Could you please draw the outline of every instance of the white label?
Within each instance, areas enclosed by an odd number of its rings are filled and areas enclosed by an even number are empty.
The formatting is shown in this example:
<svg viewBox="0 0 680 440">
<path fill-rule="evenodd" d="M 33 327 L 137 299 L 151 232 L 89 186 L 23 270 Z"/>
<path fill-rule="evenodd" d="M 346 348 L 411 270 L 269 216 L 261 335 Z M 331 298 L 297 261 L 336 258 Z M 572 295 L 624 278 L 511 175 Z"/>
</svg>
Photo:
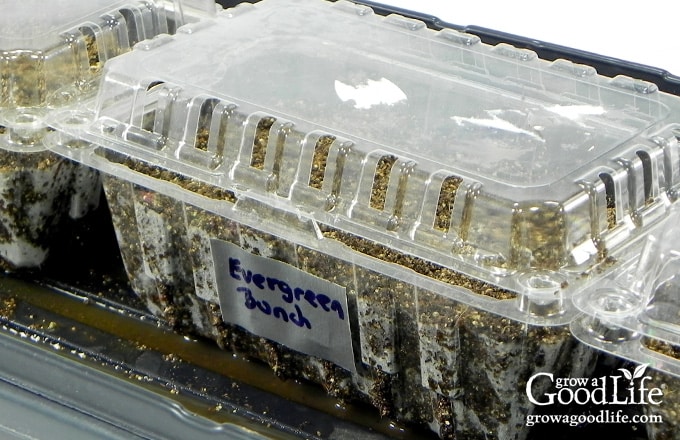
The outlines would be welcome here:
<svg viewBox="0 0 680 440">
<path fill-rule="evenodd" d="M 347 303 L 346 288 L 300 270 L 286 263 L 252 254 L 228 242 L 212 239 L 211 245 L 222 315 L 225 322 L 241 326 L 252 333 L 275 341 L 300 352 L 328 360 L 350 371 L 356 371 L 354 361 Z"/>
</svg>

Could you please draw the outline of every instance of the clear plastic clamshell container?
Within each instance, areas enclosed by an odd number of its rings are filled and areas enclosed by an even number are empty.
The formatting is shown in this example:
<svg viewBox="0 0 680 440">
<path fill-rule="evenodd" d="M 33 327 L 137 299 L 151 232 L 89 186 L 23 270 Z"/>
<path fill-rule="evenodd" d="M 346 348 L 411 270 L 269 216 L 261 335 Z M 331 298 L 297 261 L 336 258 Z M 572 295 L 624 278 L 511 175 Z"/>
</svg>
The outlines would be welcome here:
<svg viewBox="0 0 680 440">
<path fill-rule="evenodd" d="M 134 51 L 109 63 L 92 114 L 78 107 L 53 116 L 52 150 L 105 172 L 105 188 L 125 265 L 133 287 L 153 311 L 183 330 L 211 337 L 223 346 L 263 359 L 283 377 L 303 377 L 322 384 L 333 396 L 368 400 L 383 412 L 403 420 L 427 424 L 444 436 L 525 437 L 524 419 L 533 409 L 525 397 L 525 382 L 538 370 L 582 378 L 590 366 L 590 349 L 574 340 L 567 325 L 578 314 L 571 298 L 639 252 L 640 238 L 666 215 L 680 184 L 679 142 L 680 98 L 658 92 L 655 85 L 626 77 L 606 78 L 589 66 L 539 59 L 534 52 L 505 45 L 487 46 L 474 36 L 452 30 L 432 31 L 419 21 L 396 15 L 376 16 L 370 8 L 347 2 L 266 0 L 222 11 L 214 20 L 186 26 L 175 37 L 163 36 L 139 43 Z"/>
<path fill-rule="evenodd" d="M 77 219 L 98 205 L 101 190 L 98 174 L 47 152 L 42 143 L 43 136 L 51 130 L 44 121 L 48 112 L 67 105 L 72 105 L 95 92 L 102 65 L 108 60 L 131 49 L 136 42 L 163 33 L 174 32 L 179 25 L 216 14 L 215 2 L 207 0 L 176 1 L 106 0 L 58 0 L 47 2 L 32 0 L 22 1 L 0 0 L 0 132 L 0 259 L 4 269 L 29 268 L 38 267 L 44 262 L 51 244 L 54 226 L 67 214 Z"/>
<path fill-rule="evenodd" d="M 650 440 L 675 439 L 680 433 L 680 349 L 680 207 L 674 206 L 667 220 L 647 237 L 644 248 L 638 258 L 617 268 L 612 274 L 575 297 L 575 302 L 585 315 L 572 323 L 573 333 L 582 341 L 605 352 L 650 368 L 647 373 L 650 380 L 644 384 L 647 390 L 658 388 L 662 391 L 663 398 L 657 398 L 652 402 L 645 401 L 641 407 L 647 415 L 658 415 L 664 423 L 649 423 L 647 427 Z"/>
</svg>

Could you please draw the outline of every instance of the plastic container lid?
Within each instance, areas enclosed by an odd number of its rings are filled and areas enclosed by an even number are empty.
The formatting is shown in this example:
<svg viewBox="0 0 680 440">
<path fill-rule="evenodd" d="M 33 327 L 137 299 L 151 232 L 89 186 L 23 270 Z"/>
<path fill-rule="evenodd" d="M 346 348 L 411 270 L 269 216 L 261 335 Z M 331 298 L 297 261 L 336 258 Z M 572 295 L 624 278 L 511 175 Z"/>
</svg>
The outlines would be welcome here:
<svg viewBox="0 0 680 440">
<path fill-rule="evenodd" d="M 217 8 L 214 2 L 209 0 L 164 1 L 120 0 L 56 0 L 48 2 L 29 0 L 18 3 L 10 0 L 0 0 L 0 78 L 0 146 L 7 148 L 25 148 L 37 144 L 46 130 L 43 120 L 45 109 L 64 105 L 96 90 L 94 80 L 100 76 L 102 64 L 111 58 L 130 50 L 136 42 L 163 33 L 172 33 L 181 25 L 215 14 Z"/>
<path fill-rule="evenodd" d="M 54 150 L 113 174 L 125 173 L 124 167 L 104 159 L 104 150 L 113 151 L 318 221 L 484 281 L 517 294 L 514 300 L 474 297 L 483 308 L 521 320 L 551 324 L 568 323 L 575 311 L 568 296 L 603 275 L 615 260 L 621 263 L 640 250 L 631 246 L 666 213 L 680 184 L 679 142 L 680 98 L 659 92 L 654 84 L 625 77 L 606 78 L 593 68 L 564 60 L 544 61 L 533 52 L 503 44 L 492 46 L 481 43 L 478 37 L 448 29 L 433 31 L 420 21 L 395 15 L 380 18 L 369 8 L 348 2 L 266 1 L 226 10 L 211 20 L 184 27 L 175 37 L 163 36 L 139 43 L 136 50 L 107 64 L 94 115 L 79 107 L 54 116 Z M 266 146 L 253 141 L 261 123 L 270 125 Z M 182 199 L 184 192 L 168 184 L 163 191 Z M 82 139 L 105 149 L 83 148 Z M 219 201 L 203 204 L 219 212 Z"/>
<path fill-rule="evenodd" d="M 607 352 L 644 364 L 649 364 L 662 371 L 680 377 L 680 207 L 674 206 L 671 214 L 662 226 L 648 236 L 643 250 L 638 258 L 620 267 L 609 276 L 575 297 L 575 303 L 587 315 L 572 324 L 574 334 L 585 342 Z"/>
</svg>

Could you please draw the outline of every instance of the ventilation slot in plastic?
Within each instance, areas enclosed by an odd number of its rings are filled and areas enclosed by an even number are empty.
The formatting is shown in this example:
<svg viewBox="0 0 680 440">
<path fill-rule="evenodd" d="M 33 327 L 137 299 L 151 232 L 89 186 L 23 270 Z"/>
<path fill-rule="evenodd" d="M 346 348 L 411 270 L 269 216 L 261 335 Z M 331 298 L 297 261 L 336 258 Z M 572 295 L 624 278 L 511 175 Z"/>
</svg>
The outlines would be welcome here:
<svg viewBox="0 0 680 440">
<path fill-rule="evenodd" d="M 146 94 L 147 98 L 147 107 L 144 111 L 141 128 L 149 132 L 154 132 L 155 121 L 156 117 L 156 109 L 157 103 L 154 103 L 154 100 L 150 99 L 153 94 L 157 93 L 164 83 L 165 82 L 159 81 L 154 81 L 148 85 Z"/>
<path fill-rule="evenodd" d="M 143 97 L 140 97 L 140 105 L 133 108 L 133 121 L 131 126 L 127 127 L 123 130 L 123 134 L 126 140 L 146 148 L 159 151 L 163 149 L 167 142 L 168 131 L 170 126 L 170 122 L 171 104 L 175 97 L 177 90 L 171 90 L 164 82 L 153 82 L 148 85 Z"/>
<path fill-rule="evenodd" d="M 157 86 L 165 83 L 162 81 L 152 81 L 147 87 L 147 91 L 151 91 L 153 89 Z"/>
<path fill-rule="evenodd" d="M 331 188 L 331 192 L 326 201 L 325 209 L 329 211 L 333 210 L 337 204 L 339 200 L 342 183 L 344 169 L 347 157 L 353 149 L 353 143 L 349 141 L 346 141 L 339 144 L 335 165 L 335 171 Z"/>
<path fill-rule="evenodd" d="M 276 131 L 276 140 L 273 165 L 272 166 L 272 171 L 269 177 L 268 176 L 267 187 L 268 191 L 275 191 L 279 189 L 284 152 L 287 138 L 293 132 L 293 123 L 287 122 L 279 126 Z"/>
<path fill-rule="evenodd" d="M 264 165 L 267 147 L 269 140 L 270 130 L 277 118 L 271 117 L 264 117 L 259 122 L 257 126 L 254 140 L 250 164 L 251 167 L 261 170 L 264 170 Z"/>
<path fill-rule="evenodd" d="M 409 178 L 413 173 L 416 166 L 416 162 L 409 161 L 409 162 L 401 164 L 399 178 L 397 186 L 394 206 L 392 215 L 388 221 L 387 229 L 393 231 L 397 229 L 401 225 L 402 221 L 405 202 L 407 194 L 407 190 Z"/>
<path fill-rule="evenodd" d="M 195 125 L 191 124 L 187 127 L 186 138 L 186 145 L 182 145 L 178 152 L 180 158 L 204 169 L 215 170 L 224 162 L 224 152 L 229 122 L 236 108 L 235 104 L 224 102 L 216 98 L 208 97 L 199 97 L 196 101 L 196 105 L 192 105 L 189 118 Z"/>
<path fill-rule="evenodd" d="M 652 191 L 653 183 L 652 166 L 652 162 L 650 157 L 648 153 L 644 151 L 637 151 L 636 153 L 640 160 L 642 164 L 643 177 L 644 181 L 644 191 L 645 205 L 650 205 L 653 201 L 653 196 Z"/>
<path fill-rule="evenodd" d="M 383 210 L 385 206 L 387 189 L 389 184 L 391 170 L 398 157 L 391 155 L 386 155 L 381 157 L 376 166 L 370 200 L 370 207 L 379 210 Z"/>
<path fill-rule="evenodd" d="M 86 48 L 90 70 L 95 73 L 101 69 L 101 62 L 99 54 L 97 39 L 94 31 L 90 27 L 84 26 L 79 28 L 80 32 L 83 34 L 86 45 Z"/>
<path fill-rule="evenodd" d="M 197 130 L 194 142 L 194 147 L 199 150 L 204 151 L 208 151 L 208 146 L 210 135 L 210 130 L 214 112 L 219 100 L 212 98 L 204 101 L 204 102 L 201 106 Z"/>
<path fill-rule="evenodd" d="M 319 138 L 316 143 L 313 157 L 312 166 L 309 182 L 310 187 L 321 190 L 324 178 L 330 148 L 335 139 L 335 136 L 325 135 Z"/>
<path fill-rule="evenodd" d="M 615 188 L 613 178 L 607 173 L 600 173 L 599 177 L 605 185 L 606 203 L 606 213 L 607 223 L 608 229 L 612 229 L 616 227 L 617 222 L 616 207 Z"/>
<path fill-rule="evenodd" d="M 124 18 L 126 22 L 128 34 L 129 43 L 130 47 L 134 46 L 137 43 L 143 39 L 139 34 L 137 22 L 135 15 L 133 11 L 129 9 L 120 9 L 119 11 Z"/>
<path fill-rule="evenodd" d="M 448 232 L 451 224 L 451 215 L 456 194 L 459 187 L 462 182 L 462 179 L 456 176 L 448 176 L 442 183 L 437 204 L 436 214 L 435 215 L 434 228 L 444 232 Z"/>
</svg>

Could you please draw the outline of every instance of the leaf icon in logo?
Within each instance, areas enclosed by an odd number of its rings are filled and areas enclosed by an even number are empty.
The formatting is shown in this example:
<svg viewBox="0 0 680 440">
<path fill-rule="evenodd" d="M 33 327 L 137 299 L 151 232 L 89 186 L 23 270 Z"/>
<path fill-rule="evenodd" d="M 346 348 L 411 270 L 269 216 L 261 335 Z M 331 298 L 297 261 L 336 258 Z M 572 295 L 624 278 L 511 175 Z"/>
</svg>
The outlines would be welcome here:
<svg viewBox="0 0 680 440">
<path fill-rule="evenodd" d="M 649 365 L 648 363 L 646 364 L 642 364 L 636 367 L 635 369 L 632 377 L 633 379 L 642 377 L 644 374 L 646 369 Z"/>
<path fill-rule="evenodd" d="M 618 370 L 622 372 L 625 378 L 632 381 L 633 377 L 633 375 L 627 370 L 622 368 L 618 369 Z"/>
</svg>

